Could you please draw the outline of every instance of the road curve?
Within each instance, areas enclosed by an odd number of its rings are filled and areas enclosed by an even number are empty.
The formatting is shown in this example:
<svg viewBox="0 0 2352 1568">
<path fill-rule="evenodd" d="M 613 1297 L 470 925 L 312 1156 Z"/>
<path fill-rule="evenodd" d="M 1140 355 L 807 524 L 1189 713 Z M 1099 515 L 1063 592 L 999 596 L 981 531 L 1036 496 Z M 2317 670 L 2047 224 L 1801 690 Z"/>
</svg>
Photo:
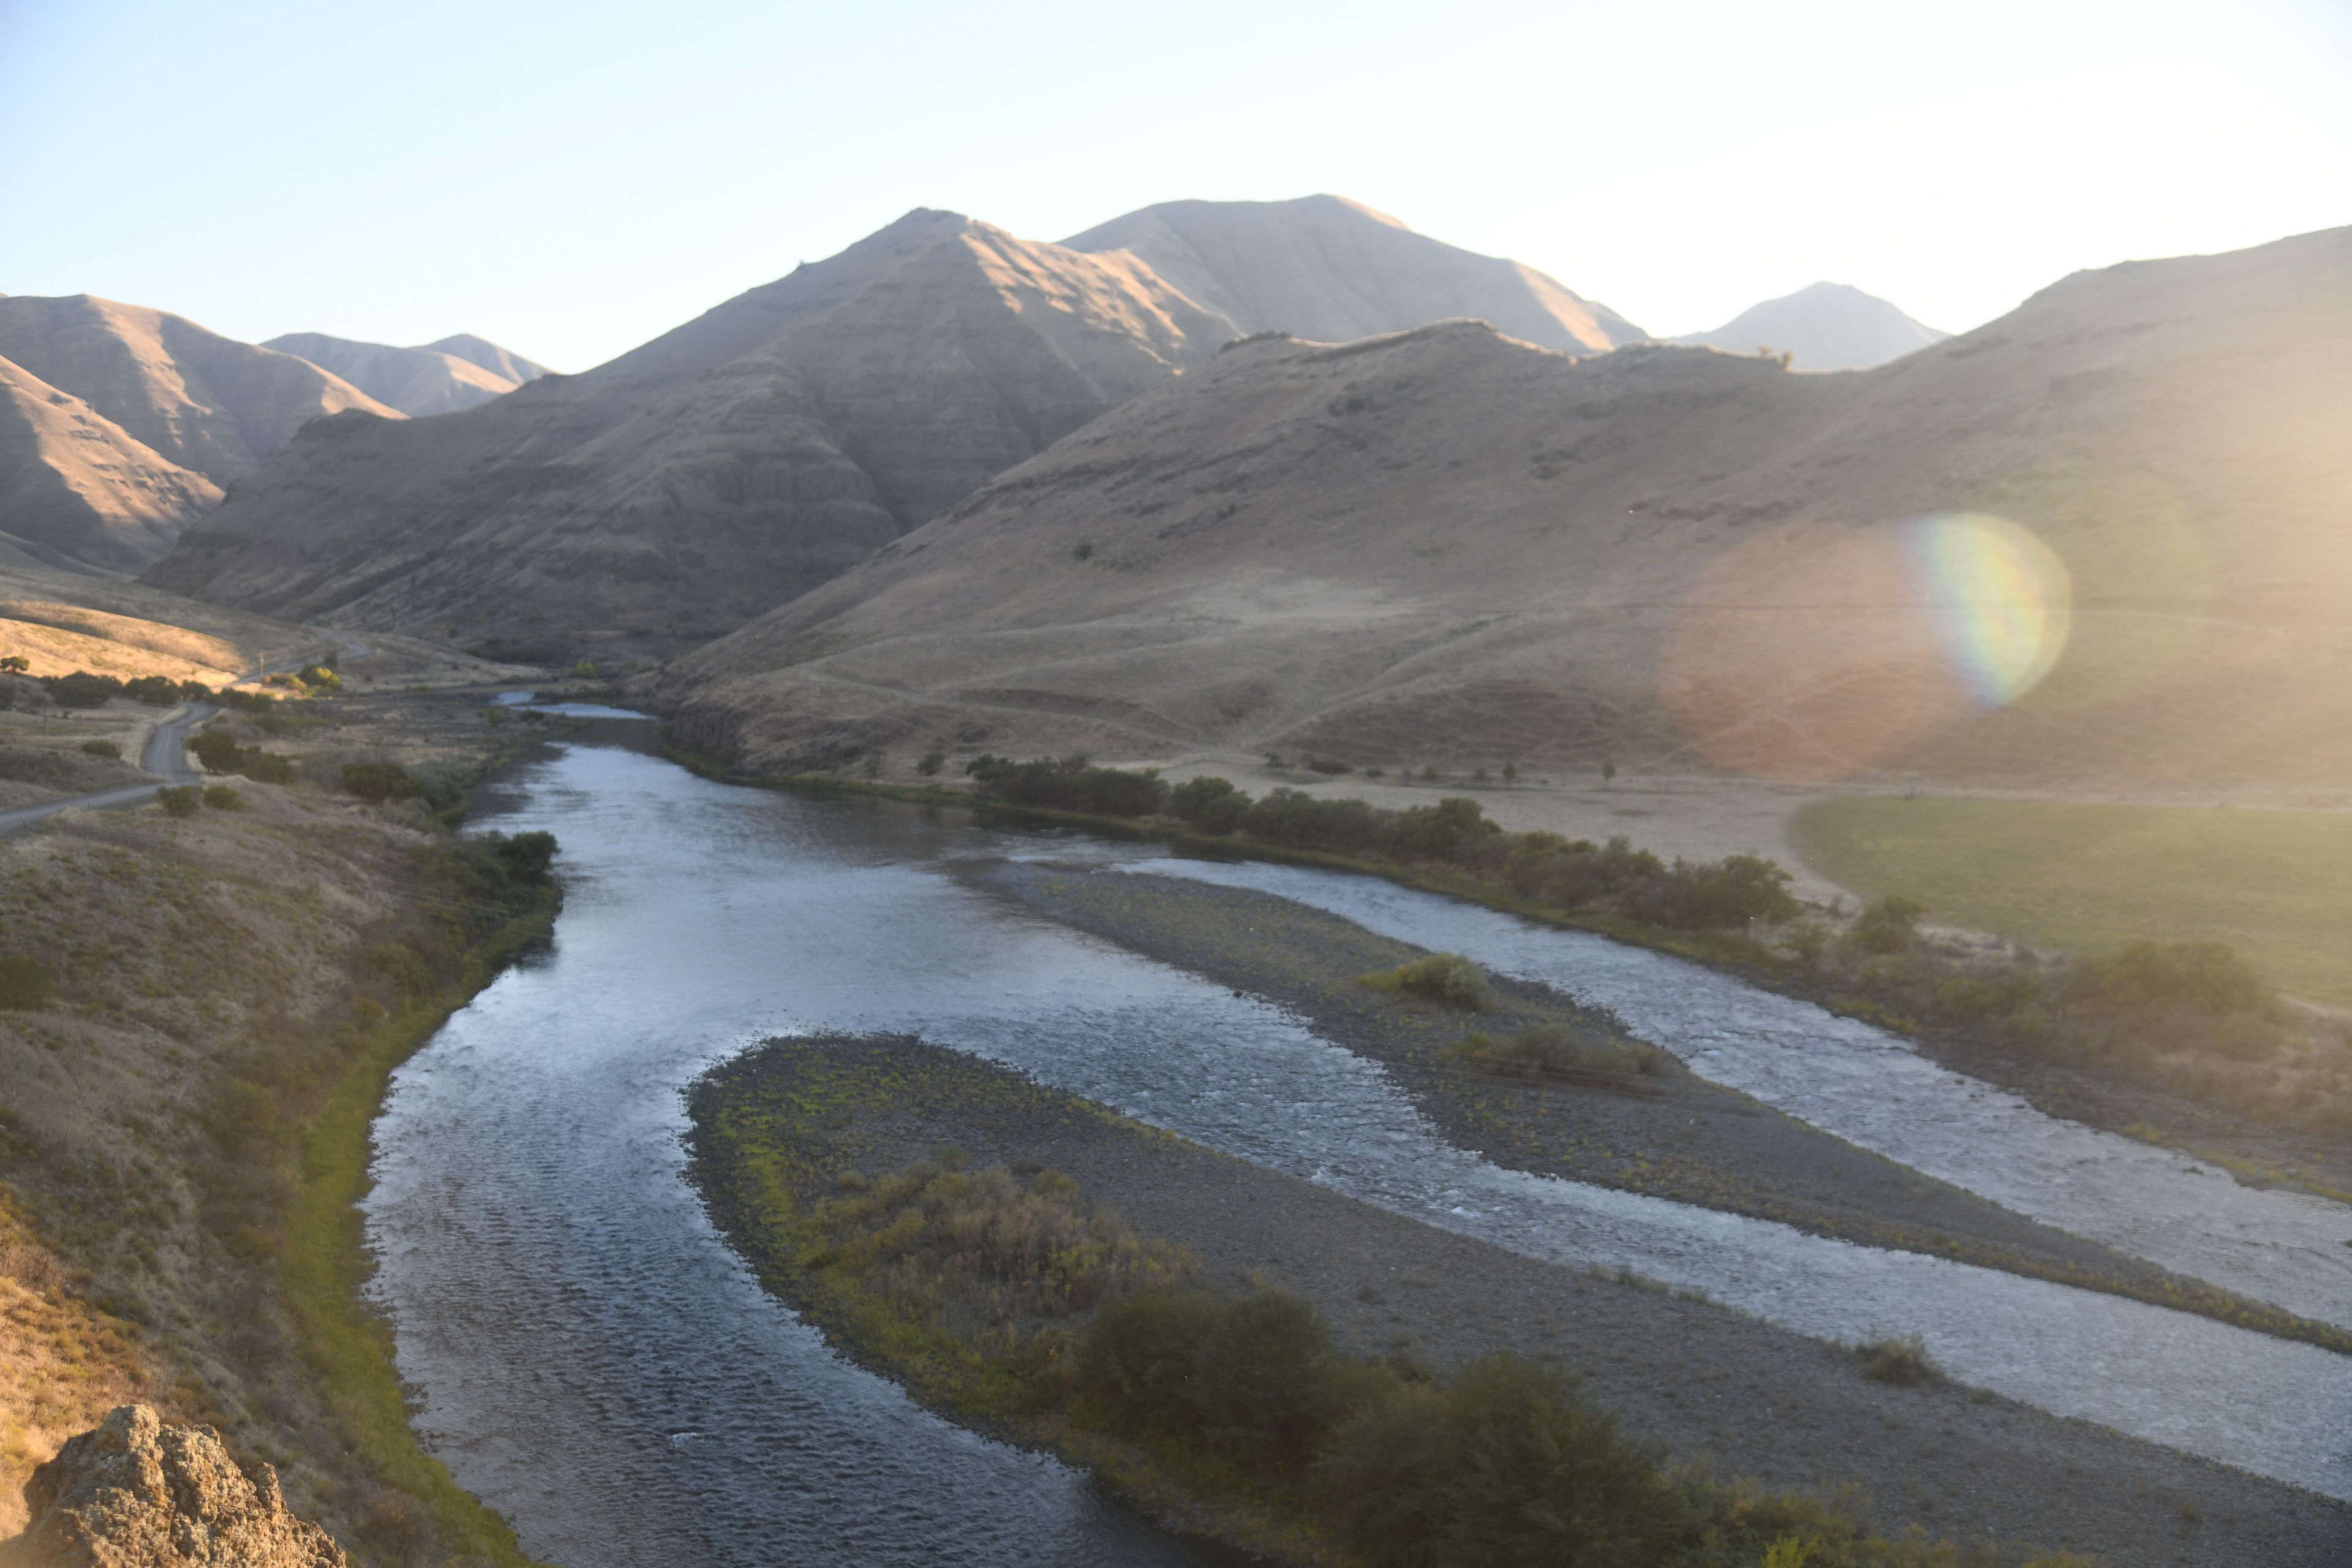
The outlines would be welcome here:
<svg viewBox="0 0 2352 1568">
<path fill-rule="evenodd" d="M 218 710 L 208 704 L 187 704 L 177 713 L 157 723 L 142 752 L 139 765 L 156 781 L 0 812 L 0 835 L 7 834 L 68 809 L 130 806 L 146 804 L 161 786 L 195 783 L 198 776 L 186 763 L 185 746 L 189 731 Z"/>
</svg>

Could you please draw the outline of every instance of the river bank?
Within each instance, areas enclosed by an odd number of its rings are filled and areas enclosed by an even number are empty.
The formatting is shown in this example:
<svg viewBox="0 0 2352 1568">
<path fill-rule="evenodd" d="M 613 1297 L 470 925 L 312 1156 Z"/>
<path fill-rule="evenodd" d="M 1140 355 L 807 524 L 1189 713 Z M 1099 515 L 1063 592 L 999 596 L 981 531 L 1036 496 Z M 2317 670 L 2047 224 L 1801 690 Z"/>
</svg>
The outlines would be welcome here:
<svg viewBox="0 0 2352 1568">
<path fill-rule="evenodd" d="M 2070 1550 L 2132 1564 L 2329 1563 L 2352 1525 L 2352 1512 L 2314 1496 L 1948 1383 L 1902 1388 L 1869 1381 L 1853 1355 L 1718 1307 L 1534 1260 L 1367 1206 L 1318 1185 L 1204 1150 L 971 1058 L 908 1039 L 772 1041 L 734 1069 L 725 1097 L 696 1096 L 697 1166 L 721 1226 L 769 1283 L 844 1344 L 958 1413 L 952 1381 L 928 1374 L 810 1288 L 806 1259 L 778 1248 L 766 1205 L 822 1198 L 818 1184 L 747 1187 L 736 1176 L 746 1140 L 789 1157 L 769 1170 L 873 1177 L 953 1148 L 975 1168 L 1059 1171 L 1149 1238 L 1187 1248 L 1213 1288 L 1285 1290 L 1314 1302 L 1357 1353 L 1404 1352 L 1442 1372 L 1496 1349 L 1558 1359 L 1635 1436 L 1663 1444 L 1678 1458 L 1781 1490 L 1861 1486 L 1874 1525 L 1974 1543 L 1985 1538 Z M 708 1139 L 723 1112 L 735 1115 L 736 1160 L 719 1158 Z"/>
<path fill-rule="evenodd" d="M 559 898 L 541 857 L 527 866 L 482 843 L 455 839 L 415 801 L 371 807 L 329 789 L 236 779 L 226 801 L 177 819 L 158 809 L 71 812 L 0 843 L 0 911 L 9 953 L 37 964 L 47 991 L 0 1008 L 0 1193 L 16 1234 L 0 1239 L 0 1289 L 18 1304 L 0 1328 L 0 1359 L 46 1371 L 22 1391 L 0 1388 L 0 1536 L 22 1522 L 17 1487 L 61 1439 L 131 1397 L 160 1405 L 168 1418 L 216 1426 L 239 1457 L 272 1462 L 296 1510 L 324 1522 L 362 1563 L 520 1563 L 510 1532 L 416 1445 L 385 1332 L 358 1296 L 370 1267 L 352 1203 L 365 1186 L 372 1120 L 388 1074 L 517 956 L 546 939 Z M 389 693 L 352 701 L 290 740 L 296 748 L 433 762 L 452 780 L 475 779 L 511 753 L 515 731 L 492 732 L 470 699 Z"/>
</svg>

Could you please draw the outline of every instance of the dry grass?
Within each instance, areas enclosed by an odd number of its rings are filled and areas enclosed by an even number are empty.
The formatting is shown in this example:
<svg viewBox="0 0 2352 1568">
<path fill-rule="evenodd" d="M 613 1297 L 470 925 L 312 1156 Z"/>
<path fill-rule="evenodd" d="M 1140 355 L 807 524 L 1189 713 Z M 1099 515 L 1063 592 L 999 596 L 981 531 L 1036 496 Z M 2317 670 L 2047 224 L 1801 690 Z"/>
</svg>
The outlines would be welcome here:
<svg viewBox="0 0 2352 1568">
<path fill-rule="evenodd" d="M 163 1397 L 162 1380 L 133 1329 L 74 1294 L 68 1268 L 33 1232 L 16 1205 L 0 1191 L 0 1540 L 23 1530 L 27 1521 L 21 1490 L 35 1467 L 51 1458 L 68 1436 L 91 1426 L 116 1405 L 135 1400 L 153 1403 Z"/>
</svg>

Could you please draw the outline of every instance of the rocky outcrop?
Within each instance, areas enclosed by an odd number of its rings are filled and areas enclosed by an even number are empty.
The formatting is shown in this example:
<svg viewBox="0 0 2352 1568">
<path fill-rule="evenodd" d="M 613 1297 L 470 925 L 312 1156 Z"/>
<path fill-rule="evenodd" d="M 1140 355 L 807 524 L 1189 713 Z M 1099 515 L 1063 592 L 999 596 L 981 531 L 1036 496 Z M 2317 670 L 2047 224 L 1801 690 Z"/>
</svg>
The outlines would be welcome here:
<svg viewBox="0 0 2352 1568">
<path fill-rule="evenodd" d="M 25 1491 L 32 1522 L 23 1536 L 0 1545 L 0 1563 L 17 1568 L 344 1568 L 345 1555 L 326 1531 L 289 1512 L 271 1466 L 257 1463 L 249 1473 L 236 1463 L 217 1433 L 210 1427 L 164 1425 L 150 1405 L 118 1406 L 99 1427 L 69 1439 L 55 1458 L 37 1468 Z"/>
</svg>

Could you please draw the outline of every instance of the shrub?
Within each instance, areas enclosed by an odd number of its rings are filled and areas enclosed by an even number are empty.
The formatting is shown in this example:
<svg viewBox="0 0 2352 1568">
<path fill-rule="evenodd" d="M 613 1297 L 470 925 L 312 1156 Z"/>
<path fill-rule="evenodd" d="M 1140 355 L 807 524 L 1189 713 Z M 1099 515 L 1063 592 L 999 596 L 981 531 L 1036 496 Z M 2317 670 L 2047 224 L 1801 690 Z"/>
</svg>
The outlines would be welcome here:
<svg viewBox="0 0 2352 1568">
<path fill-rule="evenodd" d="M 482 840 L 497 857 L 510 881 L 528 886 L 543 886 L 551 880 L 551 864 L 558 847 L 554 835 L 545 831 L 529 831 L 509 836 L 489 835 Z"/>
<path fill-rule="evenodd" d="M 946 761 L 946 753 L 942 751 L 935 749 L 925 752 L 917 764 L 918 773 L 926 777 L 935 775 L 940 773 Z"/>
<path fill-rule="evenodd" d="M 1434 953 L 1402 964 L 1395 969 L 1364 975 L 1361 982 L 1374 988 L 1469 1009 L 1480 1008 L 1487 999 L 1486 977 L 1475 963 L 1457 953 Z"/>
<path fill-rule="evenodd" d="M 1171 789 L 1169 806 L 1175 816 L 1212 834 L 1229 834 L 1240 828 L 1249 811 L 1252 797 L 1224 778 L 1202 776 L 1190 780 Z"/>
<path fill-rule="evenodd" d="M 417 782 L 400 764 L 379 761 L 345 763 L 341 768 L 341 787 L 345 792 L 371 804 L 410 798 L 423 793 Z"/>
<path fill-rule="evenodd" d="M 1870 1380 L 1900 1386 L 1916 1386 L 1938 1381 L 1943 1374 L 1918 1335 L 1885 1337 L 1868 1342 L 1855 1348 L 1864 1376 Z"/>
<path fill-rule="evenodd" d="M 1486 818 L 1479 803 L 1466 797 L 1445 797 L 1433 805 L 1415 806 L 1399 813 L 1380 829 L 1381 852 L 1402 860 L 1450 860 L 1465 837 L 1499 834 L 1500 827 Z"/>
<path fill-rule="evenodd" d="M 1851 936 L 1855 945 L 1865 952 L 1886 954 L 1906 951 L 1915 942 L 1917 920 L 1927 911 L 1924 905 L 1903 896 L 1888 894 L 1867 906 L 1857 921 Z"/>
<path fill-rule="evenodd" d="M 29 670 L 29 659 L 25 656 L 0 656 L 0 673 L 10 673 L 22 674 Z"/>
<path fill-rule="evenodd" d="M 93 740 L 81 743 L 79 750 L 92 756 L 110 760 L 120 760 L 121 755 L 121 748 L 114 742 L 103 740 Z"/>
<path fill-rule="evenodd" d="M 99 708 L 121 691 L 123 683 L 114 678 L 80 670 L 65 676 L 41 678 L 41 683 L 47 690 L 53 704 L 64 710 Z"/>
<path fill-rule="evenodd" d="M 232 733 L 226 728 L 212 727 L 199 731 L 189 743 L 189 748 L 201 766 L 208 773 L 223 773 L 234 771 L 243 752 Z"/>
<path fill-rule="evenodd" d="M 145 705 L 160 708 L 172 707 L 182 700 L 181 684 L 161 676 L 145 676 L 123 683 L 121 694 Z"/>
<path fill-rule="evenodd" d="M 186 817 L 194 815 L 198 808 L 199 795 L 195 785 L 183 786 L 163 786 L 157 791 L 157 800 L 168 815 L 174 817 Z"/>
<path fill-rule="evenodd" d="M 1010 804 L 1108 816 L 1136 817 L 1157 815 L 1168 802 L 1169 789 L 1154 770 L 1129 771 L 1092 766 L 1084 755 L 1022 763 L 985 754 L 966 765 L 966 773 L 976 780 L 986 795 Z"/>
<path fill-rule="evenodd" d="M 1624 1038 L 1580 1035 L 1560 1026 L 1537 1025 L 1499 1042 L 1482 1032 L 1471 1032 L 1448 1053 L 1466 1064 L 1509 1076 L 1539 1079 L 1552 1074 L 1591 1072 L 1661 1077 L 1678 1076 L 1684 1069 L 1678 1058 L 1654 1045 Z"/>
<path fill-rule="evenodd" d="M 214 809 L 228 811 L 239 811 L 245 809 L 245 803 L 241 795 L 235 789 L 226 785 L 214 785 L 204 788 L 202 798 L 204 805 Z"/>
<path fill-rule="evenodd" d="M 1099 1311 L 1081 1347 L 1076 1372 L 1076 1391 L 1087 1408 L 1111 1430 L 1137 1438 L 1171 1440 L 1256 1473 L 1299 1475 L 1342 1413 L 1347 1384 L 1331 1352 L 1329 1329 L 1313 1307 L 1294 1297 L 1272 1292 L 1235 1300 L 1152 1289 L 1113 1301 Z"/>
<path fill-rule="evenodd" d="M 2269 1009 L 2275 998 L 2271 986 L 2226 944 L 2209 942 L 2163 943 L 2143 941 L 2130 943 L 2116 952 L 2086 961 L 2081 967 L 2082 982 L 2099 1001 L 2118 1009 L 2176 1006 L 2215 1016 Z"/>
<path fill-rule="evenodd" d="M 47 1006 L 53 995 L 53 984 L 44 966 L 33 957 L 19 955 L 0 955 L 0 1009 L 32 1010 Z"/>
<path fill-rule="evenodd" d="M 1244 826 L 1250 835 L 1274 843 L 1342 853 L 1360 852 L 1373 846 L 1380 833 L 1380 818 L 1369 803 L 1355 799 L 1320 799 L 1297 789 L 1276 788 L 1250 805 L 1244 818 Z"/>
<path fill-rule="evenodd" d="M 1694 1524 L 1694 1500 L 1666 1479 L 1654 1453 L 1619 1435 L 1612 1418 L 1583 1402 L 1571 1377 L 1549 1366 L 1496 1353 L 1468 1364 L 1445 1389 L 1409 1388 L 1338 1431 L 1315 1472 L 1341 1541 L 1372 1568 L 1431 1568 L 1474 1563 L 1501 1568 L 1546 1568 L 1563 1563 L 1632 1564 L 1675 1561 Z"/>
<path fill-rule="evenodd" d="M 1305 759 L 1305 765 L 1312 771 L 1328 775 L 1340 775 L 1353 771 L 1351 765 L 1342 761 L 1310 756 Z"/>
<path fill-rule="evenodd" d="M 1790 874 L 1772 861 L 1753 856 L 1734 855 L 1715 862 L 1694 865 L 1678 859 L 1669 870 L 1643 879 L 1625 890 L 1620 902 L 1632 917 L 1673 929 L 1699 930 L 1745 925 L 1756 921 L 1785 919 L 1798 912 L 1799 905 L 1786 890 Z"/>
</svg>

